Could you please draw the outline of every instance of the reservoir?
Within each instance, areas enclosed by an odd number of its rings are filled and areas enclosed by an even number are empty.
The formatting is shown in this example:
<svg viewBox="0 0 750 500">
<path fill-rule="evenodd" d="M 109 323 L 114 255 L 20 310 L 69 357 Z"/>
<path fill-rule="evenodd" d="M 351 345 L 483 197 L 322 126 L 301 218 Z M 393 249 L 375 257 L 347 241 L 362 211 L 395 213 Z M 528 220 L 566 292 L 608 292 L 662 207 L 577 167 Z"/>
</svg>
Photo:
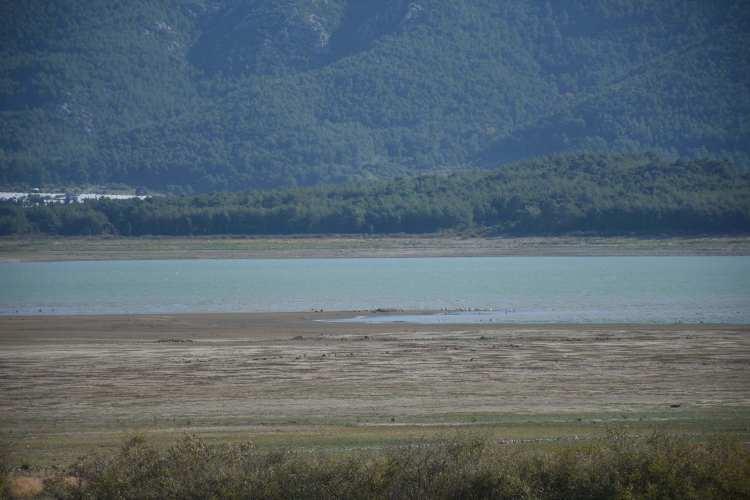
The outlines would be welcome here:
<svg viewBox="0 0 750 500">
<path fill-rule="evenodd" d="M 143 314 L 307 311 L 316 310 L 366 311 L 375 309 L 420 310 L 439 311 L 429 317 L 405 315 L 393 317 L 387 321 L 448 322 L 556 323 L 707 323 L 750 324 L 750 257 L 518 257 L 343 259 L 95 261 L 24 263 L 0 262 L 0 315 Z M 357 321 L 373 321 L 364 313 L 353 313 Z"/>
</svg>

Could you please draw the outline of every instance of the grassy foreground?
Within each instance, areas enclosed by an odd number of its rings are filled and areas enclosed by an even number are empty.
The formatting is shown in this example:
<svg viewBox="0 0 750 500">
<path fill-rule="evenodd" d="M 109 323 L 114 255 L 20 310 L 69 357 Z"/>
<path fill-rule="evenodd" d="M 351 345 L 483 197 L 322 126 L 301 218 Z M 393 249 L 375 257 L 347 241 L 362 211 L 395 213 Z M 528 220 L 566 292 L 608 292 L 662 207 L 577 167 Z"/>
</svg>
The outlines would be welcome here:
<svg viewBox="0 0 750 500">
<path fill-rule="evenodd" d="M 109 456 L 83 459 L 71 467 L 42 479 L 4 476 L 4 494 L 62 498 L 463 498 L 522 498 L 535 499 L 580 498 L 750 498 L 750 452 L 740 443 L 725 439 L 708 442 L 660 433 L 643 436 L 611 431 L 604 438 L 583 444 L 544 447 L 501 444 L 478 435 L 453 438 L 374 450 L 342 451 L 334 453 L 286 450 L 260 451 L 252 442 L 211 446 L 195 435 L 188 435 L 167 447 L 154 446 L 142 437 L 136 436 L 124 443 L 119 451 Z"/>
</svg>

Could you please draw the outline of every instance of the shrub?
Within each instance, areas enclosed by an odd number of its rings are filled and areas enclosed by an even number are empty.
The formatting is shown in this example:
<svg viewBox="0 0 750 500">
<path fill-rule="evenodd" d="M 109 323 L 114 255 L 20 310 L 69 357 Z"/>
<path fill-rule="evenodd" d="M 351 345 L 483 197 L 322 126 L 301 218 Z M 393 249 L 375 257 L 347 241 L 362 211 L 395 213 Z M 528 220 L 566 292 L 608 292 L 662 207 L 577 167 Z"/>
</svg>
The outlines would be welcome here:
<svg viewBox="0 0 750 500">
<path fill-rule="evenodd" d="M 76 481 L 48 481 L 47 494 L 62 498 L 359 498 L 473 498 L 592 499 L 671 498 L 679 499 L 750 498 L 750 454 L 739 444 L 724 440 L 707 443 L 659 434 L 645 438 L 613 433 L 606 438 L 583 445 L 549 448 L 500 445 L 484 439 L 463 438 L 369 451 L 330 453 L 282 450 L 260 452 L 251 444 L 208 446 L 200 437 L 189 435 L 165 450 L 159 450 L 138 437 L 131 439 L 113 457 L 85 460 L 68 472 Z"/>
</svg>

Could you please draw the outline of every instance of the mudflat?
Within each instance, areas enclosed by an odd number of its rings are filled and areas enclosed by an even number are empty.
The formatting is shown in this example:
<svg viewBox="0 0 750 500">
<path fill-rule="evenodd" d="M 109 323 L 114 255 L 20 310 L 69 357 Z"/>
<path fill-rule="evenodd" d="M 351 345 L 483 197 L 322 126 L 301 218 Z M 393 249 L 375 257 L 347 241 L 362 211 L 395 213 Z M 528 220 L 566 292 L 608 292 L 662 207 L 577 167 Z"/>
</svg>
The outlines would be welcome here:
<svg viewBox="0 0 750 500">
<path fill-rule="evenodd" d="M 0 317 L 0 436 L 14 462 L 59 463 L 77 455 L 116 446 L 129 432 L 145 432 L 160 436 L 193 431 L 220 440 L 252 439 L 269 445 L 330 446 L 364 446 L 419 437 L 457 427 L 483 429 L 500 439 L 571 439 L 598 433 L 605 422 L 627 422 L 637 426 L 667 426 L 670 430 L 750 433 L 750 326 L 710 325 L 466 325 L 354 324 L 325 322 L 359 314 L 350 312 L 141 316 Z"/>
<path fill-rule="evenodd" d="M 227 237 L 170 237 L 114 238 L 0 237 L 0 261 L 196 259 L 301 258 L 467 257 L 476 256 L 541 256 L 704 255 L 750 255 L 750 236 L 644 238 L 640 237 L 515 237 L 395 236 L 366 236 L 268 237 L 247 238 Z"/>
</svg>

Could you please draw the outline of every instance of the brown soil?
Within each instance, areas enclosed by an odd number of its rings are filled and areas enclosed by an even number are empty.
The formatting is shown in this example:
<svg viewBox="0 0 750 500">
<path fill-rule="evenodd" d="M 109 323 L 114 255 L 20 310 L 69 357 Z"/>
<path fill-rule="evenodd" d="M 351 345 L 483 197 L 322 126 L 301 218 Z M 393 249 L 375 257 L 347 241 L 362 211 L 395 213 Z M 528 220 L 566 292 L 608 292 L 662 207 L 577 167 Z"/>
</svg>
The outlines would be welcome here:
<svg viewBox="0 0 750 500">
<path fill-rule="evenodd" d="M 111 317 L 0 317 L 0 421 L 5 430 L 37 427 L 83 430 L 120 423 L 167 422 L 177 417 L 210 424 L 251 424 L 269 421 L 347 421 L 415 417 L 427 418 L 452 413 L 505 413 L 627 411 L 657 408 L 750 405 L 750 328 L 743 326 L 679 326 L 357 325 L 314 321 L 344 316 L 348 313 L 262 314 Z"/>
<path fill-rule="evenodd" d="M 498 438 L 573 439 L 583 431 L 575 426 L 582 418 L 594 423 L 604 415 L 654 421 L 712 411 L 708 427 L 746 427 L 750 399 L 750 326 L 528 325 L 370 325 L 321 322 L 317 320 L 347 317 L 355 313 L 289 313 L 160 316 L 0 317 L 0 444 L 10 445 L 12 460 L 35 460 L 51 453 L 56 463 L 98 450 L 115 448 L 131 431 L 212 433 L 223 440 L 284 434 L 286 444 L 394 441 L 419 434 L 425 426 L 438 426 L 441 433 L 456 425 L 471 425 L 548 415 L 547 427 L 496 431 Z M 564 420 L 565 428 L 554 430 L 548 426 Z"/>
</svg>

